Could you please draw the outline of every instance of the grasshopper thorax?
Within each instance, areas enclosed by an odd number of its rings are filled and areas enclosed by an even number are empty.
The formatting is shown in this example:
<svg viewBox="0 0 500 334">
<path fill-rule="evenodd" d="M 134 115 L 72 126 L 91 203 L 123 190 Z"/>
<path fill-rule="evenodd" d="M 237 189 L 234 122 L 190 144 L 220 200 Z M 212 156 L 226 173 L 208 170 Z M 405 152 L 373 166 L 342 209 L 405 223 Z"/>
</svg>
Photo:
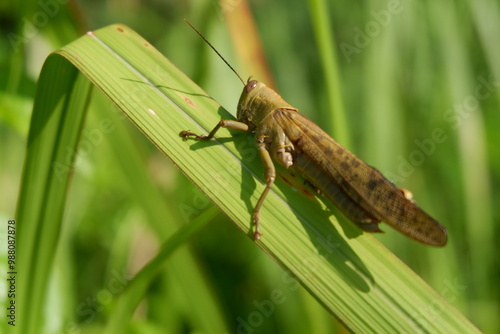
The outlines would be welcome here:
<svg viewBox="0 0 500 334">
<path fill-rule="evenodd" d="M 281 96 L 272 89 L 268 87 L 263 83 L 256 80 L 251 80 L 249 78 L 240 97 L 237 110 L 237 120 L 248 125 L 252 128 L 257 128 L 264 118 L 265 118 L 275 110 L 281 108 L 286 109 L 297 110 L 282 99 Z"/>
</svg>

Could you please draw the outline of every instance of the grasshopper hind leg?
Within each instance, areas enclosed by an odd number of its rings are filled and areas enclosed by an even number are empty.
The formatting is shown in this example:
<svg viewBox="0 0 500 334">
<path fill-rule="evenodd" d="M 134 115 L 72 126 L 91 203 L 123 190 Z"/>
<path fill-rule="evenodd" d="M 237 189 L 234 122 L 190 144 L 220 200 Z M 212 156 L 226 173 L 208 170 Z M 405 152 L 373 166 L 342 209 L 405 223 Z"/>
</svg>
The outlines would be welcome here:
<svg viewBox="0 0 500 334">
<path fill-rule="evenodd" d="M 382 233 L 383 231 L 379 229 L 378 224 L 382 221 L 368 212 L 356 201 L 343 191 L 339 185 L 335 182 L 322 179 L 321 175 L 317 175 L 317 180 L 316 185 L 311 182 L 314 188 L 318 188 L 321 194 L 330 199 L 339 210 L 351 221 L 362 230 L 371 233 Z"/>
<path fill-rule="evenodd" d="M 378 226 L 381 220 L 376 218 L 366 211 L 354 201 L 349 197 L 343 194 L 344 195 L 336 196 L 337 201 L 333 203 L 341 210 L 343 214 L 357 226 L 361 229 L 366 232 L 373 233 L 384 233 Z"/>
<path fill-rule="evenodd" d="M 379 221 L 354 221 L 353 219 L 354 224 L 355 224 L 361 229 L 366 232 L 373 233 L 383 233 L 383 231 L 379 229 L 378 224 L 381 222 Z"/>
</svg>

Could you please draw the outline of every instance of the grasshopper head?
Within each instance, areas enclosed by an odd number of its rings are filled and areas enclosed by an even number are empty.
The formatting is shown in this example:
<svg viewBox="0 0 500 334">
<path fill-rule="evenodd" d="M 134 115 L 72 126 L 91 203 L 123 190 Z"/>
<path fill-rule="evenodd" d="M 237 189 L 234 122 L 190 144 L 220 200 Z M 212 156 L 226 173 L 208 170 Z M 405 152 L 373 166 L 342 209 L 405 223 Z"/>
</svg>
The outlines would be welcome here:
<svg viewBox="0 0 500 334">
<path fill-rule="evenodd" d="M 293 107 L 282 99 L 281 96 L 272 89 L 268 87 L 263 83 L 256 80 L 252 80 L 248 79 L 248 81 L 244 88 L 239 101 L 237 111 L 237 120 L 248 125 L 251 129 L 255 129 L 268 115 L 278 109 L 298 110 Z"/>
<path fill-rule="evenodd" d="M 251 80 L 249 78 L 244 88 L 239 100 L 237 110 L 237 117 L 238 121 L 242 122 L 250 126 L 257 126 L 261 119 L 259 111 L 262 107 L 263 102 L 260 94 L 263 88 L 266 88 L 266 85 L 256 80 Z"/>
</svg>

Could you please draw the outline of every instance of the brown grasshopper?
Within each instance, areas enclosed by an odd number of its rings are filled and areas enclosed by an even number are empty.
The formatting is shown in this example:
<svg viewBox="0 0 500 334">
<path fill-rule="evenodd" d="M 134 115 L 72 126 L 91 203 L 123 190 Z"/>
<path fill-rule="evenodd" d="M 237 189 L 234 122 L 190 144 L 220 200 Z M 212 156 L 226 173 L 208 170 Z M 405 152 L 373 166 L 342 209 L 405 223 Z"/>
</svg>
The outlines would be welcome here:
<svg viewBox="0 0 500 334">
<path fill-rule="evenodd" d="M 303 176 L 310 184 L 334 203 L 344 215 L 364 231 L 371 232 L 382 232 L 377 226 L 382 220 L 402 233 L 413 239 L 428 245 L 443 246 L 447 241 L 446 229 L 416 205 L 409 191 L 398 188 L 376 169 L 368 165 L 344 148 L 304 115 L 300 114 L 297 109 L 286 102 L 273 90 L 261 82 L 249 79 L 246 83 L 209 42 L 190 23 L 186 21 L 210 46 L 234 72 L 245 85 L 238 103 L 237 112 L 237 120 L 221 120 L 208 135 L 200 135 L 187 131 L 180 132 L 180 136 L 184 138 L 194 137 L 199 140 L 211 140 L 220 127 L 254 133 L 261 158 L 265 168 L 266 186 L 254 209 L 253 220 L 255 226 L 254 239 L 258 240 L 261 236 L 259 221 L 259 213 L 262 205 L 275 180 L 276 174 L 273 160 L 288 169 Z"/>
</svg>

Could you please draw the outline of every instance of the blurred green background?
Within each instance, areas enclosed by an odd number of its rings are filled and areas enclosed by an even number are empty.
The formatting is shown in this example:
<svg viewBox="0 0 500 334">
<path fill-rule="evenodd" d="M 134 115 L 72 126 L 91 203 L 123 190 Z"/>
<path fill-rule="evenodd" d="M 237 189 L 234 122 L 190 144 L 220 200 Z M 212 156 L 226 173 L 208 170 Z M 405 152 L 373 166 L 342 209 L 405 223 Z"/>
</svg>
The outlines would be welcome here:
<svg viewBox="0 0 500 334">
<path fill-rule="evenodd" d="M 334 46 L 342 100 L 333 102 L 345 110 L 347 124 L 338 123 L 330 111 L 332 91 L 325 86 L 326 75 L 319 54 L 314 25 L 320 18 L 313 14 L 314 1 L 282 0 L 270 2 L 258 0 L 248 2 L 275 85 L 284 99 L 323 127 L 358 156 L 381 171 L 401 187 L 411 189 L 418 204 L 449 229 L 449 244 L 442 250 L 419 245 L 383 225 L 386 234 L 377 236 L 381 241 L 484 332 L 499 332 L 499 240 L 500 127 L 500 3 L 496 1 L 333 1 L 327 6 Z M 96 91 L 82 136 L 68 197 L 60 243 L 54 265 L 48 301 L 47 333 L 99 332 L 109 316 L 107 307 L 131 278 L 155 253 L 159 246 L 169 235 L 168 230 L 154 225 L 146 207 L 139 205 L 146 199 L 164 206 L 164 224 L 187 223 L 212 206 L 196 188 Z M 241 54 L 245 25 L 231 17 L 246 3 L 242 0 L 199 1 L 6 1 L 0 2 L 0 175 L 1 185 L 0 216 L 3 225 L 14 216 L 37 77 L 46 55 L 87 32 L 115 22 L 125 23 L 144 37 L 227 109 L 234 112 L 241 90 L 238 79 L 181 19 L 186 18 L 199 28 L 244 78 L 256 73 Z M 339 332 L 346 331 L 305 290 L 283 277 L 283 271 L 264 254 L 221 213 L 173 257 L 148 292 L 131 321 L 130 333 L 189 333 L 214 332 L 270 333 Z M 263 312 L 262 305 L 277 289 L 283 292 L 287 301 Z M 101 120 L 112 119 L 118 130 L 95 137 Z M 131 171 L 144 179 L 144 189 L 133 189 L 126 176 Z M 5 273 L 6 253 L 1 251 L 0 268 Z M 0 228 L 2 246 L 5 250 L 6 228 Z M 2 303 L 6 298 L 4 285 L 0 289 Z M 193 309 L 208 310 L 205 318 Z M 249 59 L 261 64 L 261 59 L 247 54 Z"/>
</svg>

